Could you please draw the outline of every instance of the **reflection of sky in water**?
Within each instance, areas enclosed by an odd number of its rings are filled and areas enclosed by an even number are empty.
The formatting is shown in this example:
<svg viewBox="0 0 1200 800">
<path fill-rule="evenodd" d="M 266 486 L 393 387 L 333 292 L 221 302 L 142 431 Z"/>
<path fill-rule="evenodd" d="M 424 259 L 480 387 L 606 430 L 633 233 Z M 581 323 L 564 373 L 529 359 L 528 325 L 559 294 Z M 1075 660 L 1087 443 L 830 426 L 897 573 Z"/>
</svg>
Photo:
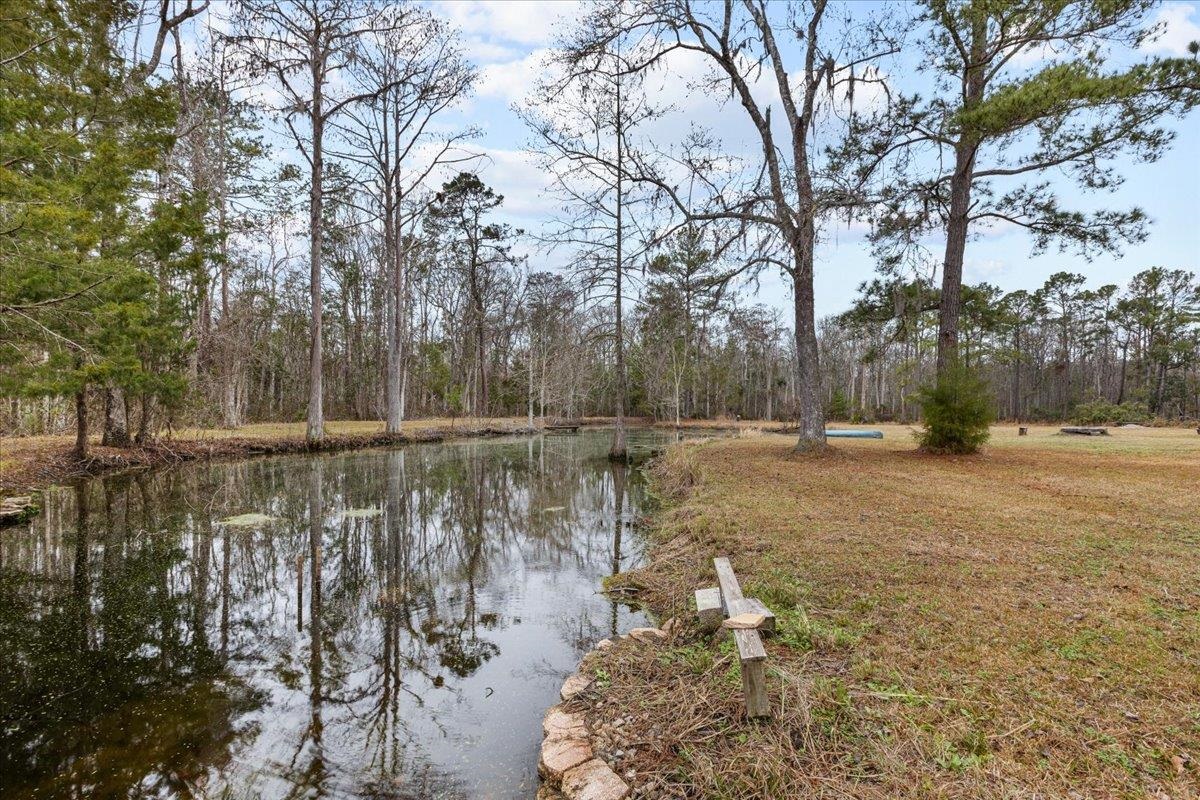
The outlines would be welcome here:
<svg viewBox="0 0 1200 800">
<path fill-rule="evenodd" d="M 0 541 L 0 794 L 6 797 L 531 797 L 535 789 L 541 714 L 556 700 L 560 682 L 594 641 L 642 622 L 642 616 L 597 594 L 600 578 L 641 558 L 627 528 L 642 498 L 639 476 L 606 462 L 607 434 L 593 433 L 515 441 L 461 442 L 329 456 L 264 459 L 113 477 L 49 494 L 45 513 L 28 532 L 7 531 Z M 266 514 L 276 521 L 238 527 L 217 521 L 246 513 Z M 632 443 L 660 442 L 663 436 L 642 431 Z M 625 506 L 621 536 L 613 509 L 620 498 Z M 82 525 L 75 511 L 85 497 Z"/>
</svg>

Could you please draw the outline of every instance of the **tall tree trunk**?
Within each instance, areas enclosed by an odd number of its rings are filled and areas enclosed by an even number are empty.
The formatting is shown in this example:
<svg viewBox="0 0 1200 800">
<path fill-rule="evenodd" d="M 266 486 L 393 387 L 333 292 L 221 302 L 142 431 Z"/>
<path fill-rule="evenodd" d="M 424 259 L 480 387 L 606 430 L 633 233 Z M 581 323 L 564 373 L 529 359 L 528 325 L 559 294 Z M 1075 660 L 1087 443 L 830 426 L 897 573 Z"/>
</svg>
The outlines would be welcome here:
<svg viewBox="0 0 1200 800">
<path fill-rule="evenodd" d="M 966 244 L 970 220 L 971 193 L 978 143 L 972 134 L 964 131 L 956 145 L 954 171 L 950 184 L 950 204 L 946 227 L 946 245 L 943 263 L 942 292 L 939 308 L 939 323 L 936 364 L 939 381 L 958 356 L 958 335 L 961 310 L 961 287 Z M 978 13 L 973 27 L 971 44 L 972 64 L 965 66 L 963 110 L 971 110 L 982 100 L 985 87 L 985 54 L 987 17 Z"/>
<path fill-rule="evenodd" d="M 1015 421 L 1019 423 L 1021 418 L 1020 399 L 1021 395 L 1020 390 L 1020 336 L 1018 330 L 1014 335 L 1014 375 L 1012 401 L 1012 412 Z"/>
<path fill-rule="evenodd" d="M 615 358 L 617 377 L 615 412 L 615 425 L 609 455 L 610 460 L 625 460 L 627 456 L 625 418 L 625 403 L 627 388 L 624 353 L 622 292 L 623 288 L 623 137 L 620 75 L 618 69 L 615 90 L 616 176 L 616 193 L 615 216 L 616 234 L 614 267 L 615 292 L 614 301 L 615 323 Z"/>
<path fill-rule="evenodd" d="M 387 418 L 386 429 L 388 433 L 400 433 L 403 421 L 404 368 L 403 347 L 406 330 L 405 320 L 406 306 L 404 301 L 405 285 L 405 271 L 402 235 L 399 225 L 399 203 L 393 200 L 391 204 L 391 219 L 384 222 L 390 228 L 388 253 L 390 284 L 387 291 L 388 312 L 386 403 Z"/>
<path fill-rule="evenodd" d="M 489 404 L 485 340 L 486 332 L 486 321 L 481 301 L 477 309 L 476 336 L 475 335 L 477 345 L 476 356 L 478 367 L 477 417 L 486 417 L 489 410 Z"/>
<path fill-rule="evenodd" d="M 969 221 L 970 192 L 975 154 L 974 146 L 961 143 L 955 150 L 955 171 L 951 181 L 950 204 L 945 252 L 943 264 L 942 291 L 939 307 L 939 323 L 936 364 L 939 379 L 944 375 L 947 369 L 958 357 L 958 334 L 961 309 L 961 289 L 964 257 Z"/>
<path fill-rule="evenodd" d="M 131 443 L 126 422 L 127 417 L 124 391 L 118 387 L 107 387 L 105 391 L 105 418 L 102 442 L 103 446 L 126 447 Z"/>
<path fill-rule="evenodd" d="M 797 252 L 793 281 L 795 340 L 797 355 L 797 385 L 796 390 L 799 414 L 797 450 L 812 450 L 822 448 L 825 444 L 825 425 L 823 405 L 821 399 L 821 377 L 819 367 L 819 352 L 816 332 L 814 302 L 812 253 L 811 248 Z"/>
<path fill-rule="evenodd" d="M 527 360 L 527 426 L 532 430 L 534 426 L 534 340 L 531 332 Z"/>
<path fill-rule="evenodd" d="M 1153 406 L 1151 410 L 1154 414 L 1160 414 L 1162 410 L 1168 363 L 1164 360 L 1159 362 L 1158 366 L 1153 399 Z"/>
<path fill-rule="evenodd" d="M 1118 405 L 1124 402 L 1127 374 L 1128 352 L 1128 338 L 1122 345 L 1121 366 L 1119 374 L 1118 389 L 1116 400 Z"/>
<path fill-rule="evenodd" d="M 311 61 L 313 86 L 311 115 L 312 133 L 312 150 L 309 227 L 310 241 L 310 374 L 306 437 L 309 444 L 321 441 L 324 435 L 323 401 L 321 271 L 322 245 L 321 237 L 323 206 L 323 91 L 322 82 L 324 75 L 322 58 L 314 54 Z"/>
<path fill-rule="evenodd" d="M 74 448 L 74 456 L 78 459 L 85 459 L 88 454 L 88 425 L 87 392 L 86 385 L 75 394 L 76 428 L 76 436 Z"/>
<path fill-rule="evenodd" d="M 153 397 L 143 392 L 140 396 L 140 412 L 137 431 L 134 438 L 135 443 L 142 445 L 146 444 L 150 438 L 152 427 L 151 423 L 153 412 Z"/>
<path fill-rule="evenodd" d="M 221 367 L 222 423 L 225 428 L 238 428 L 240 423 L 237 403 L 236 380 L 238 372 L 238 356 L 232 334 L 230 322 L 228 249 L 227 240 L 227 217 L 225 187 L 222 183 L 218 220 L 220 237 L 220 247 L 222 256 L 220 271 L 221 315 L 219 326 L 221 348 L 224 354 Z M 224 128 L 222 115 L 221 133 L 222 137 Z"/>
<path fill-rule="evenodd" d="M 615 279 L 616 292 L 615 297 L 615 324 L 614 337 L 616 374 L 615 425 L 608 458 L 615 460 L 624 460 L 627 456 L 625 413 L 625 400 L 627 392 L 627 380 L 624 353 L 624 340 L 622 290 L 621 237 L 618 233 Z M 620 200 L 617 206 L 618 231 L 620 228 Z"/>
</svg>

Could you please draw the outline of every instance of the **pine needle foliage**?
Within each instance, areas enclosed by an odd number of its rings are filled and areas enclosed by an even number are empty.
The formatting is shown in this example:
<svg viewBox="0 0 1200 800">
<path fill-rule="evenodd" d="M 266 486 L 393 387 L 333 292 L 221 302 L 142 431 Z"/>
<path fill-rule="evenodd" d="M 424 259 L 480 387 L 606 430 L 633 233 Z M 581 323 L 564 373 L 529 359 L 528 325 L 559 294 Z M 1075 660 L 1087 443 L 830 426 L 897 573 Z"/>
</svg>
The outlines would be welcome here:
<svg viewBox="0 0 1200 800">
<path fill-rule="evenodd" d="M 948 367 L 934 384 L 922 388 L 917 397 L 923 411 L 924 428 L 916 434 L 922 450 L 936 453 L 965 454 L 975 453 L 989 439 L 989 427 L 995 416 L 991 391 L 986 381 L 961 361 L 956 361 Z"/>
</svg>

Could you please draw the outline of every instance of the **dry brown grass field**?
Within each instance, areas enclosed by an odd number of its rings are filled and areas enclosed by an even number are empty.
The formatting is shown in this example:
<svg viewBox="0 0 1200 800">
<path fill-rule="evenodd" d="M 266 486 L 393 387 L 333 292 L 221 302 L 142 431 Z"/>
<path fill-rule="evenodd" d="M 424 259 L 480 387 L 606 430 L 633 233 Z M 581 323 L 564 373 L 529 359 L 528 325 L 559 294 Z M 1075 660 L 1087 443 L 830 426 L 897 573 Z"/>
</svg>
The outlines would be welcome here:
<svg viewBox="0 0 1200 800">
<path fill-rule="evenodd" d="M 1070 437 L 1041 426 L 1018 438 L 1014 425 L 997 429 L 984 454 L 967 458 L 919 454 L 906 426 L 882 426 L 885 440 L 837 440 L 827 455 L 793 455 L 789 436 L 757 432 L 674 447 L 653 472 L 665 507 L 658 513 L 657 546 L 649 566 L 621 578 L 663 614 L 686 614 L 692 589 L 715 584 L 711 556 L 729 554 L 748 594 L 762 599 L 779 614 L 779 633 L 768 641 L 773 721 L 751 725 L 742 718 L 737 662 L 730 644 L 692 637 L 657 651 L 627 643 L 592 657 L 588 664 L 618 703 L 599 702 L 591 712 L 598 727 L 625 716 L 623 738 L 637 743 L 621 768 L 660 778 L 663 793 L 706 798 L 758 797 L 1193 798 L 1200 794 L 1200 436 L 1192 429 L 1114 429 L 1109 437 Z"/>
</svg>

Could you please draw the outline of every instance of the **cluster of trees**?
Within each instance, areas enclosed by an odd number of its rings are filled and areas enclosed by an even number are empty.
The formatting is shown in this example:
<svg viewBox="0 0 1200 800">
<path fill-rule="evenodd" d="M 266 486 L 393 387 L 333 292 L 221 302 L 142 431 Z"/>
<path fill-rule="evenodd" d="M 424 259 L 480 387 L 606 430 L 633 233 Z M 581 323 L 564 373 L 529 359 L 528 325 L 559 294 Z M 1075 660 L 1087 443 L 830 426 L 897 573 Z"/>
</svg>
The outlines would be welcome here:
<svg viewBox="0 0 1200 800">
<path fill-rule="evenodd" d="M 1101 414 L 1098 421 L 1200 418 L 1200 283 L 1194 273 L 1155 267 L 1136 274 L 1124 288 L 1109 284 L 1091 290 L 1084 275 L 1059 271 L 1035 291 L 1019 290 L 1005 293 L 987 283 L 962 287 L 961 354 L 966 365 L 987 378 L 999 416 L 1015 420 L 1056 420 Z M 822 354 L 830 413 L 841 418 L 914 420 L 920 409 L 913 400 L 920 386 L 929 382 L 935 368 L 934 337 L 939 293 L 929 280 L 877 280 L 863 285 L 852 310 L 823 322 Z"/>
<path fill-rule="evenodd" d="M 1151 269 L 1127 288 L 1084 292 L 1076 276 L 1056 276 L 1039 292 L 1006 295 L 961 283 L 965 249 L 982 227 L 999 221 L 1029 230 L 1036 250 L 1059 244 L 1092 255 L 1147 236 L 1140 209 L 1081 211 L 1063 207 L 1046 175 L 1062 174 L 1090 192 L 1119 188 L 1115 159 L 1157 160 L 1171 143 L 1166 121 L 1188 113 L 1200 97 L 1195 58 L 1105 58 L 1155 36 L 1149 0 L 1044 3 L 932 0 L 875 14 L 811 0 L 784 12 L 758 0 L 702 4 L 678 0 L 601 0 L 563 34 L 521 116 L 563 212 L 533 232 L 502 223 L 504 197 L 486 184 L 486 162 L 470 145 L 478 131 L 446 122 L 477 79 L 458 33 L 425 4 L 355 0 L 255 0 L 211 8 L 201 0 L 124 5 L 90 0 L 12 0 L 0 22 L 0 259 L 0 359 L 5 431 L 76 429 L 79 455 L 97 429 L 111 445 L 146 441 L 165 426 L 306 418 L 308 439 L 322 438 L 326 416 L 379 419 L 398 432 L 406 415 L 616 415 L 613 455 L 624 453 L 624 415 L 645 412 L 666 419 L 723 414 L 798 420 L 801 447 L 821 445 L 827 410 L 911 418 L 915 388 L 962 367 L 985 371 L 1009 416 L 1061 415 L 1086 397 L 1143 402 L 1153 414 L 1195 414 L 1194 278 Z M 882 275 L 849 314 L 817 324 L 812 283 L 818 245 L 834 226 L 855 218 L 869 224 Z M 697 124 L 663 128 L 674 116 L 655 80 L 683 67 L 693 91 L 745 126 L 752 146 L 728 145 Z M 763 270 L 780 271 L 794 300 L 787 324 L 748 295 Z M 932 241 L 939 250 L 936 282 L 915 273 Z M 918 57 L 921 80 L 906 84 L 898 59 Z M 528 249 L 566 265 L 538 270 Z"/>
</svg>

